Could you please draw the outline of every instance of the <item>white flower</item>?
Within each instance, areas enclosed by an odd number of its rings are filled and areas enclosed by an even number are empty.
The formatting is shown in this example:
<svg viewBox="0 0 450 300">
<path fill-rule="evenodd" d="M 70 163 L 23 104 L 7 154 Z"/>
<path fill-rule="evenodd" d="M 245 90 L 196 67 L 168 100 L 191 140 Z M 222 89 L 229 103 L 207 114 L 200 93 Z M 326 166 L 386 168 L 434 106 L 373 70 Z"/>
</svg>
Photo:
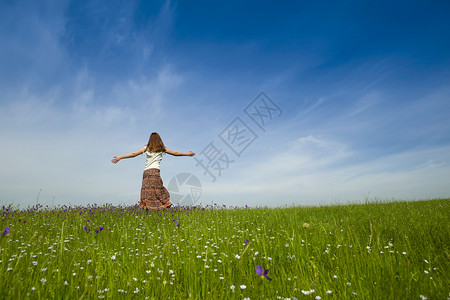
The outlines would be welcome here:
<svg viewBox="0 0 450 300">
<path fill-rule="evenodd" d="M 111 257 L 112 260 L 115 260 L 116 258 L 115 254 L 114 256 L 113 254 Z"/>
<path fill-rule="evenodd" d="M 320 300 L 322 298 L 320 296 L 316 296 L 315 299 Z"/>
<path fill-rule="evenodd" d="M 289 247 L 289 244 L 285 244 L 285 247 Z"/>
<path fill-rule="evenodd" d="M 332 291 L 331 290 L 327 290 L 326 293 L 328 294 L 332 294 Z"/>
<path fill-rule="evenodd" d="M 240 259 L 240 257 L 237 253 L 235 256 L 236 259 Z"/>
<path fill-rule="evenodd" d="M 240 287 L 242 290 L 247 288 L 246 287 L 245 285 L 244 285 L 240 285 Z"/>
<path fill-rule="evenodd" d="M 44 278 L 43 277 L 40 281 L 43 283 L 45 283 L 47 280 Z"/>
<path fill-rule="evenodd" d="M 233 285 L 232 284 L 230 288 L 231 288 L 233 292 L 233 294 L 235 290 L 235 286 Z"/>
</svg>

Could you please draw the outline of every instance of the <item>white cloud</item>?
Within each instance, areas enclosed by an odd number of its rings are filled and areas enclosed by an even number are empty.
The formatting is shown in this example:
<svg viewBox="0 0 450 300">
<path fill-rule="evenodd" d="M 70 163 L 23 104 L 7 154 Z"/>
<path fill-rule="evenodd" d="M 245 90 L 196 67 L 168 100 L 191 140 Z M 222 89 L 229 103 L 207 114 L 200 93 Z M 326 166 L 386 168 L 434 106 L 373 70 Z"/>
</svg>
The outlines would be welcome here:
<svg viewBox="0 0 450 300">
<path fill-rule="evenodd" d="M 377 159 L 363 161 L 359 159 L 352 163 L 352 156 L 358 153 L 348 150 L 346 146 L 334 141 L 328 141 L 323 138 L 307 136 L 299 139 L 283 151 L 276 153 L 268 153 L 266 157 L 259 157 L 259 161 L 241 168 L 228 170 L 232 175 L 222 177 L 215 183 L 211 183 L 204 179 L 204 193 L 203 199 L 210 198 L 217 202 L 229 205 L 241 205 L 245 204 L 262 206 L 297 205 L 312 205 L 336 203 L 361 202 L 367 198 L 407 200 L 425 199 L 447 197 L 450 191 L 447 180 L 450 175 L 450 148 L 446 147 L 407 151 L 381 157 Z M 345 163 L 339 164 L 340 160 L 344 159 Z"/>
</svg>

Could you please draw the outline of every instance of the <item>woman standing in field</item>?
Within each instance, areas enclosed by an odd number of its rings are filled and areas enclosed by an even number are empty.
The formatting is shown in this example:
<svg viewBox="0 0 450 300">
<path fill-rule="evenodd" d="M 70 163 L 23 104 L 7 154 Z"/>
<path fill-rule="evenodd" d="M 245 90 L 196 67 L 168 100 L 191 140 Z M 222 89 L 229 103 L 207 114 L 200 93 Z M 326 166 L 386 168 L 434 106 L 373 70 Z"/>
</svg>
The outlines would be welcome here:
<svg viewBox="0 0 450 300">
<path fill-rule="evenodd" d="M 114 164 L 120 161 L 121 159 L 132 158 L 142 154 L 146 152 L 146 163 L 143 178 L 140 199 L 139 207 L 143 209 L 161 209 L 170 207 L 172 204 L 170 201 L 170 195 L 166 188 L 164 187 L 163 182 L 160 176 L 160 163 L 162 159 L 162 154 L 165 153 L 175 156 L 193 156 L 196 154 L 191 151 L 185 153 L 173 151 L 165 147 L 163 142 L 158 133 L 154 132 L 150 136 L 149 140 L 146 146 L 135 152 L 120 156 L 114 156 L 112 160 L 111 160 Z"/>
</svg>

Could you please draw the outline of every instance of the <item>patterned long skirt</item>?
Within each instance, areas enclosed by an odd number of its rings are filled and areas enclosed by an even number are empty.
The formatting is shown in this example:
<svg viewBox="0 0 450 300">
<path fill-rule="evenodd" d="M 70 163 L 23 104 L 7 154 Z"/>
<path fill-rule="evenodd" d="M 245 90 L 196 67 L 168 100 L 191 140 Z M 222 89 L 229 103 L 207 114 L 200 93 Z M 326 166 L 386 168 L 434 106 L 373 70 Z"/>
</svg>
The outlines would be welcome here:
<svg viewBox="0 0 450 300">
<path fill-rule="evenodd" d="M 171 206 L 172 204 L 170 201 L 170 195 L 167 189 L 163 186 L 163 182 L 160 176 L 160 170 L 155 168 L 151 168 L 144 171 L 141 191 L 140 202 L 139 207 L 143 209 L 151 209 L 156 210 L 166 208 Z"/>
</svg>

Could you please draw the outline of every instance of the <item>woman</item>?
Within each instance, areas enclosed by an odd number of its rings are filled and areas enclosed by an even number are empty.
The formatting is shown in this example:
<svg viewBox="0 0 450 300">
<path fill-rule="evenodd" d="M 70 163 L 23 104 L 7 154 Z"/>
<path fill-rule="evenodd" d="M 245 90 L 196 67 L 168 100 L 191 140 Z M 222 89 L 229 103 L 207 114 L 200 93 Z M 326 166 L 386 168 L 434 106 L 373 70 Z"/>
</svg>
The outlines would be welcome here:
<svg viewBox="0 0 450 300">
<path fill-rule="evenodd" d="M 163 182 L 160 176 L 160 163 L 162 159 L 162 154 L 165 153 L 175 156 L 193 156 L 196 154 L 191 151 L 185 153 L 173 151 L 165 147 L 158 133 L 154 132 L 150 135 L 149 141 L 146 146 L 135 152 L 120 156 L 114 156 L 112 160 L 111 160 L 114 164 L 118 162 L 122 159 L 135 157 L 146 152 L 146 163 L 143 177 L 139 207 L 144 209 L 161 209 L 170 207 L 172 204 L 170 201 L 170 195 L 166 188 L 163 186 Z"/>
</svg>

